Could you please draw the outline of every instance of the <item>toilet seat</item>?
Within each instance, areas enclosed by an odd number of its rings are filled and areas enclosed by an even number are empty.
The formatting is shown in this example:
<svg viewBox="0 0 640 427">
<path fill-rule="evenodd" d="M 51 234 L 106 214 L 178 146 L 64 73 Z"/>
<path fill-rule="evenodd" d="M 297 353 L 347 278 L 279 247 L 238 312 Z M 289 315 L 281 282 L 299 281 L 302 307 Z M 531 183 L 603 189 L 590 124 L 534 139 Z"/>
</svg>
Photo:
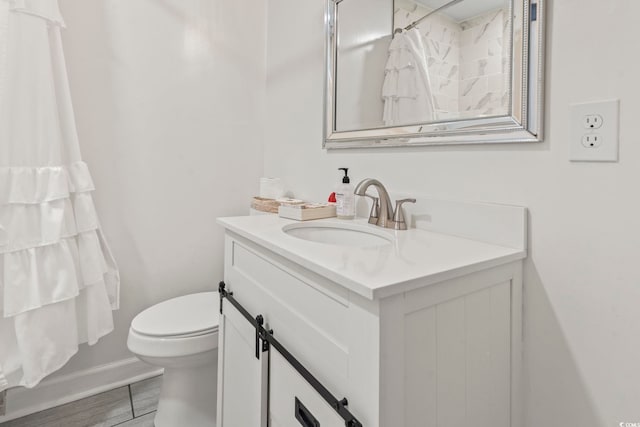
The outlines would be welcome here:
<svg viewBox="0 0 640 427">
<path fill-rule="evenodd" d="M 217 292 L 202 292 L 173 298 L 157 304 L 144 310 L 135 317 L 131 323 L 131 329 L 140 335 L 163 338 L 183 338 L 216 332 L 219 325 L 219 297 Z"/>
<path fill-rule="evenodd" d="M 198 354 L 216 349 L 218 344 L 219 306 L 219 292 L 204 292 L 174 298 L 155 305 L 139 313 L 132 321 L 127 342 L 129 350 L 140 356 L 147 357 L 180 357 Z"/>
</svg>

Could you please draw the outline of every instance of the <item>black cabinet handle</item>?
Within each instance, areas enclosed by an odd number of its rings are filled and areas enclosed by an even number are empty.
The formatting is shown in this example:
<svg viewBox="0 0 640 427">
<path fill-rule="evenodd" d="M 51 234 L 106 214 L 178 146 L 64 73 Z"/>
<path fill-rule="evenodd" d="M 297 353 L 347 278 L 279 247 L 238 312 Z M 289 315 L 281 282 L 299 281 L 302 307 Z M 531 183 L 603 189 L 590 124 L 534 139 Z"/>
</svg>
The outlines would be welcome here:
<svg viewBox="0 0 640 427">
<path fill-rule="evenodd" d="M 300 423 L 304 427 L 320 427 L 320 423 L 317 420 L 311 413 L 302 403 L 296 396 L 295 398 L 295 417 Z"/>
</svg>

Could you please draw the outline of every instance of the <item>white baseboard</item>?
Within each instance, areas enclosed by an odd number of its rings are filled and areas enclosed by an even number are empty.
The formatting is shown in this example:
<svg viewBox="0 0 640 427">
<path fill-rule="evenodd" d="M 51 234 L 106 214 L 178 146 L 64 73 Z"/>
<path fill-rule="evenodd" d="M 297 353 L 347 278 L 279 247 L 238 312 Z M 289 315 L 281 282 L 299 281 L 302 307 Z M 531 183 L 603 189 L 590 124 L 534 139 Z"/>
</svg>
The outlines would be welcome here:
<svg viewBox="0 0 640 427">
<path fill-rule="evenodd" d="M 134 357 L 58 377 L 43 380 L 39 385 L 32 389 L 16 388 L 8 390 L 7 398 L 6 416 L 0 416 L 0 423 L 7 421 L 77 400 L 145 379 L 162 374 L 162 369 L 144 363 Z"/>
</svg>

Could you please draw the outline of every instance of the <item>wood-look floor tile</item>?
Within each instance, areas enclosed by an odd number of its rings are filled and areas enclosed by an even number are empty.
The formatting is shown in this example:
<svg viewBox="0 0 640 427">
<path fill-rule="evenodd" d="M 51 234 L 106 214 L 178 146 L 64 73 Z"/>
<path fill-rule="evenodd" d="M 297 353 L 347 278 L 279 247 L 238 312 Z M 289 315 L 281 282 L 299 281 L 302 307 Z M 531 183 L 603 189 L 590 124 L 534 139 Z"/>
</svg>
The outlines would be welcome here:
<svg viewBox="0 0 640 427">
<path fill-rule="evenodd" d="M 0 416 L 4 416 L 6 412 L 6 401 L 7 391 L 5 390 L 1 391 L 0 392 Z"/>
<path fill-rule="evenodd" d="M 156 413 L 152 412 L 147 414 L 133 419 L 117 425 L 117 427 L 154 427 L 154 420 Z"/>
<path fill-rule="evenodd" d="M 4 427 L 110 427 L 133 418 L 128 388 L 126 386 L 53 408 L 10 421 L 0 424 Z"/>
<path fill-rule="evenodd" d="M 160 393 L 160 389 L 162 381 L 162 376 L 159 376 L 151 378 L 130 385 L 133 405 L 134 416 L 137 417 L 156 410 Z"/>
</svg>

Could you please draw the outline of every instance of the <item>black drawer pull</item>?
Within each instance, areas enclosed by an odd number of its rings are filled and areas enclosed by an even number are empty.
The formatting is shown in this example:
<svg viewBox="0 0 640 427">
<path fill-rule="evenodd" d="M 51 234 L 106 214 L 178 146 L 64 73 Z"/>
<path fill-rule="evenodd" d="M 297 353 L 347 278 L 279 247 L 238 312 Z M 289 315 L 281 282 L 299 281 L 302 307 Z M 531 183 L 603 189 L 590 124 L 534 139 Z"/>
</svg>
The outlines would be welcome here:
<svg viewBox="0 0 640 427">
<path fill-rule="evenodd" d="M 320 423 L 317 420 L 302 403 L 296 396 L 295 398 L 295 418 L 299 421 L 302 426 L 307 427 L 320 427 Z"/>
</svg>

